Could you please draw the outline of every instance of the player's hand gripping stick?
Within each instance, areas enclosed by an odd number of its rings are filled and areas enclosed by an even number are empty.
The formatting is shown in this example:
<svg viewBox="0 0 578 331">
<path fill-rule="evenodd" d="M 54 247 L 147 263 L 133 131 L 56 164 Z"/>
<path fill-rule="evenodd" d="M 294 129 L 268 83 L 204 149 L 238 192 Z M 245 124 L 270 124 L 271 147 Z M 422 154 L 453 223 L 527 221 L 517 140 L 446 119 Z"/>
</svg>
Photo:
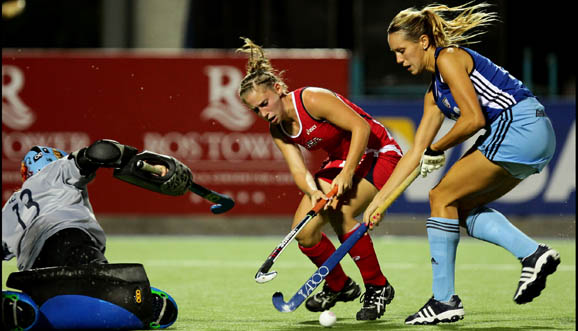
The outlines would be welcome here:
<svg viewBox="0 0 578 331">
<path fill-rule="evenodd" d="M 275 292 L 272 298 L 273 304 L 278 311 L 283 312 L 291 312 L 298 308 L 309 295 L 322 283 L 325 278 L 357 242 L 367 231 L 368 227 L 364 222 L 358 228 L 314 273 L 288 302 L 284 302 L 283 295 L 281 292 Z M 383 213 L 403 192 L 417 177 L 420 173 L 421 166 L 417 166 L 412 172 L 387 198 L 382 205 L 379 206 L 372 216 L 378 213 Z"/>
<path fill-rule="evenodd" d="M 189 185 L 189 190 L 196 194 L 213 203 L 214 203 L 211 207 L 212 213 L 217 214 L 223 213 L 233 208 L 235 204 L 233 199 L 228 196 L 224 194 L 218 193 L 202 186 L 191 181 Z M 162 176 L 162 170 L 144 161 L 140 160 L 136 162 L 136 167 L 141 170 L 153 173 L 159 176 Z"/>
<path fill-rule="evenodd" d="M 289 232 L 276 248 L 271 253 L 256 273 L 255 277 L 255 281 L 260 284 L 268 282 L 275 278 L 277 275 L 276 271 L 268 272 L 276 260 L 283 251 L 309 221 L 314 218 L 317 214 L 337 192 L 339 188 L 335 187 L 327 194 L 328 200 L 322 199 L 309 211 L 301 222 Z"/>
</svg>

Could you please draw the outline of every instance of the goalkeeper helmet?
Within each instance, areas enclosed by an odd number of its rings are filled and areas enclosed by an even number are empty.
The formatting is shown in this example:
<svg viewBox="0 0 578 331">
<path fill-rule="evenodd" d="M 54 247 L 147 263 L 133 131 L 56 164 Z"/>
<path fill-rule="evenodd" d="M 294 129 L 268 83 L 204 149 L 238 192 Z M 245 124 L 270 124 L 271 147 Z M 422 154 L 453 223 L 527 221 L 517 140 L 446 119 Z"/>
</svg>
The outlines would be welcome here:
<svg viewBox="0 0 578 331">
<path fill-rule="evenodd" d="M 54 148 L 50 147 L 40 146 L 33 146 L 30 150 L 24 157 L 21 163 L 21 173 L 23 182 L 38 172 L 50 163 L 67 155 L 67 153 L 59 149 Z"/>
</svg>

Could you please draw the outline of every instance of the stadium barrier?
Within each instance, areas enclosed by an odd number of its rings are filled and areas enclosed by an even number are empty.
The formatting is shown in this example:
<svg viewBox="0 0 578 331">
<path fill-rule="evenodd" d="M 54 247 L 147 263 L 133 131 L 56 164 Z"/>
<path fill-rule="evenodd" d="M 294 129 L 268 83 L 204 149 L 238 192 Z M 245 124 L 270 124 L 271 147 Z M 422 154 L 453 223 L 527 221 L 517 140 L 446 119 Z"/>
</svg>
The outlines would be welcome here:
<svg viewBox="0 0 578 331">
<path fill-rule="evenodd" d="M 139 148 L 174 156 L 189 166 L 200 184 L 233 197 L 238 204 L 226 217 L 274 216 L 290 217 L 301 197 L 281 156 L 269 136 L 267 123 L 260 121 L 242 105 L 235 93 L 244 73 L 245 57 L 231 52 L 207 51 L 172 53 L 148 51 L 34 51 L 4 50 L 2 56 L 3 93 L 2 140 L 2 168 L 3 202 L 20 184 L 19 161 L 29 147 L 36 144 L 54 146 L 71 152 L 99 138 L 110 138 Z M 495 204 L 503 213 L 521 216 L 544 215 L 563 218 L 575 214 L 575 101 L 553 101 L 545 100 L 546 111 L 556 129 L 557 149 L 553 160 L 543 173 L 531 177 Z M 115 180 L 103 169 L 90 188 L 90 198 L 97 214 L 114 216 L 209 216 L 208 202 L 193 194 L 175 198 L 147 192 Z M 291 89 L 306 86 L 323 86 L 347 97 L 350 53 L 343 50 L 280 50 L 269 52 L 273 65 L 285 71 L 284 76 Z M 388 128 L 405 150 L 409 146 L 421 115 L 421 101 L 353 100 Z M 427 192 L 446 171 L 447 167 L 423 179 L 418 179 L 390 209 L 391 214 L 426 214 L 428 210 Z M 475 138 L 447 152 L 449 166 L 474 142 Z M 312 170 L 318 167 L 324 157 L 321 153 L 305 153 L 306 160 Z M 450 123 L 445 123 L 442 131 L 449 129 Z"/>
</svg>

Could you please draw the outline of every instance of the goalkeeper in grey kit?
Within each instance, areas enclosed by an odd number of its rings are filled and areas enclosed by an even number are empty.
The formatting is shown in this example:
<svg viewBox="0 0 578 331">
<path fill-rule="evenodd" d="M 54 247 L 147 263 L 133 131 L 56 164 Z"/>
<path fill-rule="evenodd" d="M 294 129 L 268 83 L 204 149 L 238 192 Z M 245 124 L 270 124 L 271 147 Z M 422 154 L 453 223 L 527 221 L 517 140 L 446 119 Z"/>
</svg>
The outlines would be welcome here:
<svg viewBox="0 0 578 331">
<path fill-rule="evenodd" d="M 156 192 L 175 196 L 185 194 L 192 182 L 192 175 L 188 167 L 172 157 L 145 151 L 140 153 L 135 148 L 110 140 L 98 140 L 89 146 L 70 154 L 52 147 L 34 146 L 24 157 L 21 170 L 23 181 L 22 188 L 13 194 L 4 206 L 2 212 L 2 234 L 3 260 L 9 260 L 16 256 L 19 271 L 9 275 L 6 286 L 22 291 L 2 291 L 2 330 L 91 329 L 127 329 L 166 328 L 173 324 L 177 318 L 178 308 L 173 298 L 164 291 L 151 287 L 142 264 L 109 264 L 105 256 L 106 237 L 94 214 L 88 198 L 87 185 L 95 176 L 97 169 L 101 167 L 114 168 L 114 176 L 120 179 Z M 158 170 L 157 174 L 141 170 L 138 165 L 145 161 Z"/>
</svg>

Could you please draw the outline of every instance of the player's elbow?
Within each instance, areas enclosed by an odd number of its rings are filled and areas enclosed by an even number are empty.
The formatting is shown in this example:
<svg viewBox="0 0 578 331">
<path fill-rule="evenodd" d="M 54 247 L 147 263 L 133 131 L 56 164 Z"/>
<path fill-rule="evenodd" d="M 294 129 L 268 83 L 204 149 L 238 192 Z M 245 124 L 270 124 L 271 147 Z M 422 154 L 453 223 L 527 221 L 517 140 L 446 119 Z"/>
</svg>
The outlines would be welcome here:
<svg viewBox="0 0 578 331">
<path fill-rule="evenodd" d="M 466 130 L 468 134 L 472 134 L 480 130 L 485 127 L 486 123 L 485 118 L 482 116 L 472 116 L 472 117 L 465 119 L 464 119 L 463 123 Z"/>
<path fill-rule="evenodd" d="M 471 122 L 470 127 L 471 127 L 473 132 L 476 132 L 480 130 L 485 127 L 486 123 L 485 118 L 482 116 L 478 116 Z"/>
</svg>

